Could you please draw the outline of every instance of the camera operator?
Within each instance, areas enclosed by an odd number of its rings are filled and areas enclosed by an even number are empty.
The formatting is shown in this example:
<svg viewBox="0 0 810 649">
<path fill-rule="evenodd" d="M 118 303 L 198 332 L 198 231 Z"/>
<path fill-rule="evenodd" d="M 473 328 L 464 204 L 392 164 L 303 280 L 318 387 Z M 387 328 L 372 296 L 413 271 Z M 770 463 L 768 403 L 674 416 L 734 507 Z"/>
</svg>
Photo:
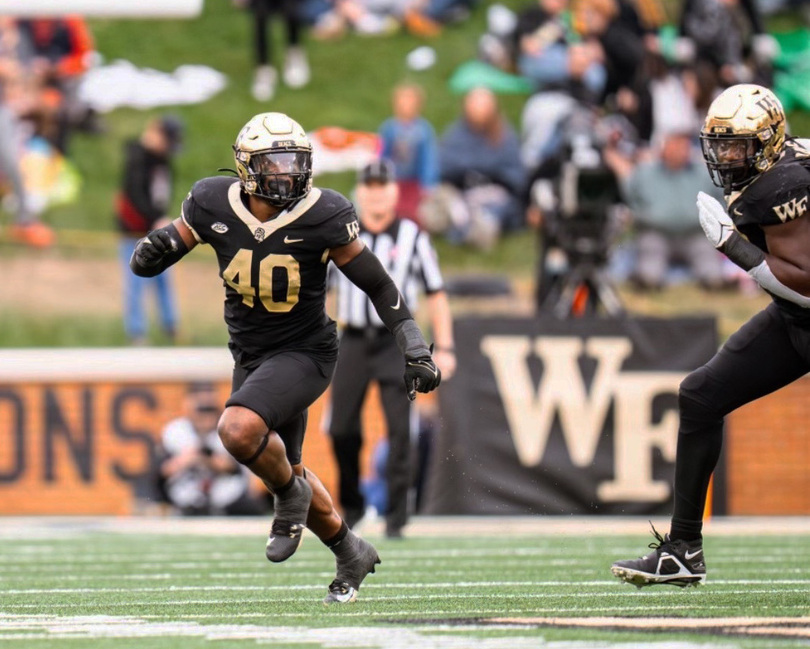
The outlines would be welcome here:
<svg viewBox="0 0 810 649">
<path fill-rule="evenodd" d="M 539 313 L 552 312 L 559 317 L 597 312 L 601 306 L 610 314 L 619 313 L 622 307 L 603 271 L 621 218 L 620 198 L 617 180 L 612 170 L 604 163 L 602 150 L 610 140 L 613 146 L 625 145 L 631 141 L 629 124 L 614 117 L 600 118 L 594 109 L 581 105 L 556 129 L 559 135 L 554 154 L 546 158 L 534 174 L 527 220 L 539 233 L 539 275 L 536 287 L 536 305 Z"/>
<path fill-rule="evenodd" d="M 676 267 L 683 266 L 694 280 L 706 289 L 718 289 L 724 286 L 723 259 L 706 239 L 695 215 L 692 197 L 701 191 L 713 196 L 721 197 L 702 165 L 697 163 L 690 133 L 677 131 L 665 134 L 651 160 L 634 164 L 633 160 L 614 146 L 605 147 L 604 160 L 619 179 L 623 197 L 633 214 L 636 260 L 631 278 L 642 290 L 659 289 L 666 285 Z"/>
<path fill-rule="evenodd" d="M 217 433 L 217 424 L 222 408 L 213 385 L 205 383 L 190 384 L 184 403 L 185 414 L 167 423 L 161 435 L 158 487 L 167 502 L 183 515 L 258 515 L 266 511 L 266 503 L 251 494 L 248 472 L 227 453 Z"/>
</svg>

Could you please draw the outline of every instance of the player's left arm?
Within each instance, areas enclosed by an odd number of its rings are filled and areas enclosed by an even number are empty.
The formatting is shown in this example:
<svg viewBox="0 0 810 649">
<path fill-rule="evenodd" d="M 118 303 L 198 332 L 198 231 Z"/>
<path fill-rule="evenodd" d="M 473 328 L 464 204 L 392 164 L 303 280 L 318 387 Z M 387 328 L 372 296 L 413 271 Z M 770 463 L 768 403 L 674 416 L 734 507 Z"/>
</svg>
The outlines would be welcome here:
<svg viewBox="0 0 810 649">
<path fill-rule="evenodd" d="M 708 239 L 733 262 L 744 270 L 769 292 L 806 308 L 810 308 L 810 214 L 805 213 L 778 225 L 762 226 L 769 252 L 765 253 L 737 232 L 732 221 L 721 204 L 710 196 L 700 191 L 697 202 L 700 222 Z"/>
<path fill-rule="evenodd" d="M 406 360 L 405 383 L 409 398 L 415 398 L 415 392 L 429 392 L 438 387 L 441 379 L 441 373 L 432 359 L 431 351 L 396 285 L 379 260 L 364 244 L 361 239 L 355 238 L 350 243 L 330 250 L 329 257 L 351 282 L 367 294 L 383 323 L 392 333 Z"/>
</svg>

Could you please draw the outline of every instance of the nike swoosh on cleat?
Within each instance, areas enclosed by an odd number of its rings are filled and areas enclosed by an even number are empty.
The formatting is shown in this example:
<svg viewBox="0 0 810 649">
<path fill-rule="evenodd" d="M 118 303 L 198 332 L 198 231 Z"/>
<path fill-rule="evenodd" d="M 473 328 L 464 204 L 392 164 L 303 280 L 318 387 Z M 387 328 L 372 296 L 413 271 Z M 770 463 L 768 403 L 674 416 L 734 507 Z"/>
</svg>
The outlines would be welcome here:
<svg viewBox="0 0 810 649">
<path fill-rule="evenodd" d="M 692 553 L 691 553 L 687 551 L 684 556 L 687 560 L 691 560 L 697 556 L 702 553 L 702 549 L 700 549 L 696 551 Z"/>
<path fill-rule="evenodd" d="M 292 239 L 288 236 L 285 236 L 284 241 L 285 244 L 290 244 L 295 243 L 302 242 L 305 240 L 302 238 Z"/>
</svg>

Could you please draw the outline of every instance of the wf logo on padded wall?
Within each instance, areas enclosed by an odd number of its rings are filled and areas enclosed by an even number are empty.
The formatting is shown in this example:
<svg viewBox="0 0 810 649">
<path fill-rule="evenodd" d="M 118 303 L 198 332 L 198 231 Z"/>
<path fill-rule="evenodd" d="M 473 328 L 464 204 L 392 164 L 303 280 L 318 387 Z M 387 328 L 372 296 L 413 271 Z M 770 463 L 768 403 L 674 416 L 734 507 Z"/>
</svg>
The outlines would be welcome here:
<svg viewBox="0 0 810 649">
<path fill-rule="evenodd" d="M 670 483 L 653 478 L 653 460 L 656 449 L 667 462 L 675 462 L 678 424 L 677 412 L 670 410 L 654 422 L 653 401 L 659 395 L 669 393 L 677 395 L 679 385 L 686 373 L 682 371 L 623 371 L 622 366 L 633 352 L 632 341 L 623 337 L 535 337 L 523 335 L 488 335 L 481 338 L 481 351 L 491 364 L 519 462 L 525 466 L 536 466 L 542 462 L 555 419 L 559 421 L 567 450 L 574 466 L 586 468 L 593 463 L 611 405 L 613 409 L 614 476 L 597 486 L 597 497 L 604 502 L 637 501 L 663 501 L 670 497 Z M 596 362 L 596 369 L 589 388 L 580 369 L 579 360 L 583 355 Z M 539 384 L 532 378 L 529 367 L 530 356 L 541 359 L 543 371 Z"/>
</svg>

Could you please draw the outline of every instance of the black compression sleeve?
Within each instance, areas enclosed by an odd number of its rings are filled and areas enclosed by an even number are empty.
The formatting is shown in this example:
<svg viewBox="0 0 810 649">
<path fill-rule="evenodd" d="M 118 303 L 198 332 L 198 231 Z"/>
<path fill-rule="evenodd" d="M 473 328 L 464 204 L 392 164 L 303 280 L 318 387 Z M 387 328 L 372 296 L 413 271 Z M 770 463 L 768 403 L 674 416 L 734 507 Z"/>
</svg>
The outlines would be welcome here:
<svg viewBox="0 0 810 649">
<path fill-rule="evenodd" d="M 346 277 L 367 294 L 384 324 L 394 335 L 398 346 L 407 360 L 430 357 L 430 350 L 395 284 L 378 259 L 368 248 L 364 248 L 356 257 L 340 268 Z"/>
<path fill-rule="evenodd" d="M 350 281 L 367 294 L 384 324 L 389 330 L 393 331 L 395 325 L 401 320 L 412 319 L 412 315 L 394 282 L 379 260 L 369 249 L 365 248 L 354 258 L 339 268 Z"/>
<path fill-rule="evenodd" d="M 149 235 L 138 241 L 134 252 L 130 260 L 130 267 L 134 274 L 143 277 L 153 277 L 159 274 L 178 261 L 189 252 L 188 247 L 179 234 L 173 223 L 161 229 L 166 232 L 170 237 L 174 243 L 174 249 L 166 253 L 156 264 L 148 266 L 139 263 L 138 258 L 138 247 L 144 244 Z"/>
</svg>

